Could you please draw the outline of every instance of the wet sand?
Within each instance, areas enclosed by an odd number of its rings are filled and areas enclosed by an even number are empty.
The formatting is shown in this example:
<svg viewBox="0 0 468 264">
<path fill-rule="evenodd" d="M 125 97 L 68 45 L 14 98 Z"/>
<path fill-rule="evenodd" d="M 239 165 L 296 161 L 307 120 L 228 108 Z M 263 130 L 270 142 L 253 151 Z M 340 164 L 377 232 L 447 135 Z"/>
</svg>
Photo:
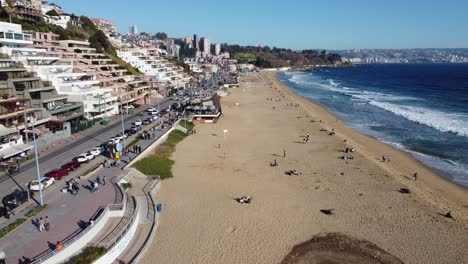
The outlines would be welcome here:
<svg viewBox="0 0 468 264">
<path fill-rule="evenodd" d="M 350 245 L 360 246 L 357 240 L 375 246 L 375 250 L 405 263 L 468 263 L 468 191 L 442 179 L 409 155 L 350 129 L 322 108 L 290 93 L 274 76 L 273 72 L 260 72 L 244 78 L 240 88 L 230 89 L 231 95 L 222 99 L 224 115 L 217 124 L 197 125 L 197 133 L 179 144 L 174 155 L 174 178 L 162 182 L 157 201 L 164 204 L 157 233 L 141 263 L 281 263 L 295 246 L 310 240 L 319 234 L 340 233 L 352 237 Z M 234 199 L 243 196 L 253 196 L 251 204 L 239 204 Z M 351 154 L 340 152 L 346 147 L 356 148 L 356 152 Z M 294 169 L 302 174 L 289 176 L 283 172 Z M 335 129 L 336 135 L 331 136 L 320 128 Z M 380 162 L 382 155 L 392 156 L 391 162 Z M 341 155 L 352 155 L 354 160 L 341 160 Z M 452 212 L 454 219 L 442 217 L 448 210 Z M 410 179 L 414 172 L 418 172 L 419 178 L 416 182 Z M 331 215 L 322 214 L 322 209 L 333 209 Z M 400 188 L 408 188 L 412 193 L 399 193 Z M 304 136 L 310 133 L 308 144 L 303 143 Z M 280 164 L 276 167 L 269 166 L 274 159 Z M 340 255 L 334 261 L 318 263 L 340 263 Z M 292 103 L 300 106 L 286 106 Z"/>
</svg>

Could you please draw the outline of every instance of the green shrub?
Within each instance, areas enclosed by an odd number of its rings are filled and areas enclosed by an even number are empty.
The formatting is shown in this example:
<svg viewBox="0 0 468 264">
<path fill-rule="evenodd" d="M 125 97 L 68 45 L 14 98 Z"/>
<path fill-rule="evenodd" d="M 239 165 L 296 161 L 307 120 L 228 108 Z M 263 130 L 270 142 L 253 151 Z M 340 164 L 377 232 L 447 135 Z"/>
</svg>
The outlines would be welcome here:
<svg viewBox="0 0 468 264">
<path fill-rule="evenodd" d="M 134 186 L 130 183 L 122 183 L 121 185 L 124 190 L 126 190 L 131 188 Z"/>
<path fill-rule="evenodd" d="M 0 238 L 4 237 L 5 236 L 12 231 L 25 222 L 26 222 L 26 219 L 22 218 L 19 218 L 14 222 L 10 224 L 4 228 L 0 229 Z"/>
<path fill-rule="evenodd" d="M 47 204 L 46 204 L 42 206 L 38 206 L 30 210 L 30 211 L 25 214 L 25 216 L 29 218 L 29 217 L 33 217 L 34 216 L 43 210 L 47 207 Z"/>
<path fill-rule="evenodd" d="M 98 259 L 102 256 L 107 252 L 107 249 L 103 247 L 88 247 L 83 250 L 79 255 L 72 257 L 73 258 L 66 263 L 69 264 L 76 264 L 91 263 Z"/>
</svg>

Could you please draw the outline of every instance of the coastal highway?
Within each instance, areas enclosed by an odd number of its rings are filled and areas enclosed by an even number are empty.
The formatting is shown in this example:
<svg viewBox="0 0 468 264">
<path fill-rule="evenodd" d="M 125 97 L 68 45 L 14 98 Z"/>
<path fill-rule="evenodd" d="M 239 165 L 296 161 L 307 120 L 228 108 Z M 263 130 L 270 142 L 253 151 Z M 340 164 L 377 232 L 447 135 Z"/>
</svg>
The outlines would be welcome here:
<svg viewBox="0 0 468 264">
<path fill-rule="evenodd" d="M 57 145 L 56 149 L 46 154 L 41 154 L 39 158 L 40 164 L 40 170 L 41 176 L 48 172 L 65 164 L 82 153 L 90 150 L 94 147 L 98 146 L 108 141 L 108 139 L 122 132 L 120 116 L 117 117 L 119 121 L 106 126 L 101 126 L 100 129 L 91 132 L 87 131 L 77 132 L 78 138 L 70 142 L 62 145 Z M 0 190 L 1 198 L 10 193 L 15 189 L 26 188 L 25 185 L 31 181 L 37 178 L 36 168 L 36 164 L 33 160 L 21 166 L 21 172 L 12 176 L 3 173 L 0 177 Z M 137 108 L 134 115 L 124 117 L 125 130 L 131 127 L 131 122 L 138 119 L 145 119 L 148 115 L 139 116 L 138 114 L 147 110 L 151 105 L 146 105 Z M 165 100 L 160 102 L 160 109 L 164 109 L 171 105 L 174 101 Z M 157 108 L 157 101 L 152 106 Z"/>
</svg>

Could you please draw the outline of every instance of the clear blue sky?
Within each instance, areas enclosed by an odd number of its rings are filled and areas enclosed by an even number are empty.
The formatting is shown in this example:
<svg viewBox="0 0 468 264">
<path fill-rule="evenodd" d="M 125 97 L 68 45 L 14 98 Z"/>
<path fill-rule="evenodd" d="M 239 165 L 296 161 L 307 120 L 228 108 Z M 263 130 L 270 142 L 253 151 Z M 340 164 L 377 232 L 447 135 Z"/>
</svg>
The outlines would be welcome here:
<svg viewBox="0 0 468 264">
<path fill-rule="evenodd" d="M 420 0 L 270 0 L 97 0 L 49 0 L 63 7 L 65 12 L 88 16 L 92 18 L 103 18 L 115 22 L 120 33 L 127 33 L 130 25 L 137 24 L 140 32 L 165 32 L 172 37 L 179 37 L 198 34 L 209 38 L 212 42 L 226 42 L 231 44 L 254 45 L 265 45 L 296 49 L 314 48 L 321 49 L 382 48 L 447 48 L 468 47 L 468 0 L 446 0 L 442 1 Z"/>
</svg>

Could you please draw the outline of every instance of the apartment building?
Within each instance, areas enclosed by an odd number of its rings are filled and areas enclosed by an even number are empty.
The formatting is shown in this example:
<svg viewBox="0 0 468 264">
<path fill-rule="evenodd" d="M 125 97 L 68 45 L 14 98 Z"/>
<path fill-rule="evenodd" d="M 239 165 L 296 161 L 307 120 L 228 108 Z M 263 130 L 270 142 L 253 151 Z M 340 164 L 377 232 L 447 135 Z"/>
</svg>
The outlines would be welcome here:
<svg viewBox="0 0 468 264">
<path fill-rule="evenodd" d="M 154 49 L 140 48 L 131 48 L 119 50 L 117 55 L 125 61 L 146 75 L 152 76 L 154 80 L 166 86 L 172 86 L 175 88 L 184 88 L 190 83 L 191 76 L 185 73 L 181 67 L 175 65 L 157 54 Z"/>
</svg>

